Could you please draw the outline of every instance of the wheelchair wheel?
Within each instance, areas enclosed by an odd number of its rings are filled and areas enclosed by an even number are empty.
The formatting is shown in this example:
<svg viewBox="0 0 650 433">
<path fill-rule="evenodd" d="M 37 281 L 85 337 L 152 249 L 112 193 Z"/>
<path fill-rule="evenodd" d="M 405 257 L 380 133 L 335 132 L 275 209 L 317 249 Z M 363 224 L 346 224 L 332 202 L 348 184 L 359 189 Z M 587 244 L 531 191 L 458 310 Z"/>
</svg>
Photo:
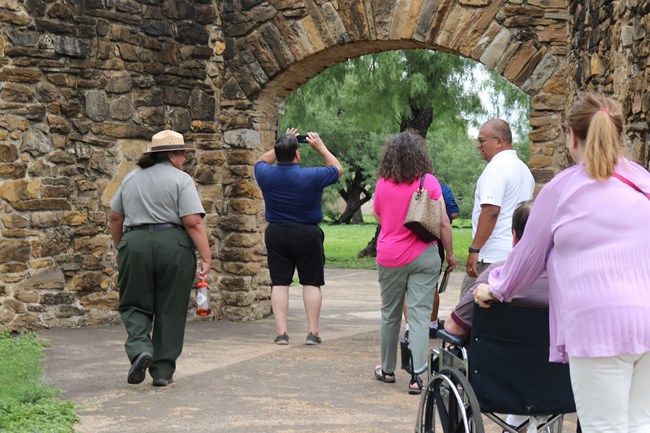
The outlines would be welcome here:
<svg viewBox="0 0 650 433">
<path fill-rule="evenodd" d="M 446 433 L 484 433 L 484 428 L 478 401 L 466 377 L 456 369 L 451 368 L 442 370 L 434 376 L 424 390 L 419 407 L 416 433 L 435 433 L 436 431 Z"/>
</svg>

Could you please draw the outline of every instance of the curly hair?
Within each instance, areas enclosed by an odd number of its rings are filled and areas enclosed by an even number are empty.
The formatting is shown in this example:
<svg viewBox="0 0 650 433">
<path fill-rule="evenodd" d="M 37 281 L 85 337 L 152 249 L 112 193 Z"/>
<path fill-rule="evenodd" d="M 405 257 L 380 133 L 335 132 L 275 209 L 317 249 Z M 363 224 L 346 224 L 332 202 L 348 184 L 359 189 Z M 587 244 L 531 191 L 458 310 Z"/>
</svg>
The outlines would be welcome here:
<svg viewBox="0 0 650 433">
<path fill-rule="evenodd" d="M 392 138 L 385 144 L 382 158 L 377 173 L 378 177 L 382 177 L 386 179 L 390 179 L 395 183 L 410 183 L 425 173 L 433 173 L 433 166 L 432 161 L 427 151 L 425 141 L 421 136 L 410 130 L 398 134 Z"/>
</svg>

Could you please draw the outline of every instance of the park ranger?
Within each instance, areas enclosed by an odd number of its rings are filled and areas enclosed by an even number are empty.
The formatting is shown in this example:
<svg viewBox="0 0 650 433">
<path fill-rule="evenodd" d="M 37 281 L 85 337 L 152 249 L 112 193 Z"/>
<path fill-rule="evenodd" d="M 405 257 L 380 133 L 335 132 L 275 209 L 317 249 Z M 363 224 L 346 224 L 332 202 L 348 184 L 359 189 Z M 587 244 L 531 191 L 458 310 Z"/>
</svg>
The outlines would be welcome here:
<svg viewBox="0 0 650 433">
<path fill-rule="evenodd" d="M 174 131 L 166 130 L 153 135 L 150 146 L 137 162 L 138 167 L 127 175 L 110 203 L 109 223 L 113 244 L 118 253 L 119 311 L 127 332 L 125 350 L 132 363 L 126 381 L 131 384 L 143 383 L 148 368 L 154 386 L 168 386 L 176 369 L 176 360 L 182 352 L 185 325 L 190 294 L 197 267 L 196 249 L 200 257 L 199 277 L 206 278 L 211 266 L 211 253 L 203 219 L 205 213 L 192 178 L 182 170 L 186 152 L 194 149 L 186 147 L 182 135 Z"/>
</svg>

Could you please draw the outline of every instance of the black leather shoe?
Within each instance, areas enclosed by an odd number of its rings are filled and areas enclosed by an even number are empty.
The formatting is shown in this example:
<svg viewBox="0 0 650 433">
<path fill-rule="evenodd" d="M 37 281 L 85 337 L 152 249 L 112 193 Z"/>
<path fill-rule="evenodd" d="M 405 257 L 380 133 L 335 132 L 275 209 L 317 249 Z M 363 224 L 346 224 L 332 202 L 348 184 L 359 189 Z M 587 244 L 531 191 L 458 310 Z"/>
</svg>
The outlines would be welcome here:
<svg viewBox="0 0 650 433">
<path fill-rule="evenodd" d="M 173 383 L 173 379 L 171 378 L 159 378 L 157 379 L 153 379 L 153 386 L 158 387 L 164 387 L 169 385 Z"/>
<path fill-rule="evenodd" d="M 135 357 L 133 361 L 127 377 L 127 382 L 130 384 L 138 384 L 144 381 L 147 369 L 150 367 L 153 361 L 153 357 L 151 353 L 147 352 L 142 352 Z"/>
</svg>

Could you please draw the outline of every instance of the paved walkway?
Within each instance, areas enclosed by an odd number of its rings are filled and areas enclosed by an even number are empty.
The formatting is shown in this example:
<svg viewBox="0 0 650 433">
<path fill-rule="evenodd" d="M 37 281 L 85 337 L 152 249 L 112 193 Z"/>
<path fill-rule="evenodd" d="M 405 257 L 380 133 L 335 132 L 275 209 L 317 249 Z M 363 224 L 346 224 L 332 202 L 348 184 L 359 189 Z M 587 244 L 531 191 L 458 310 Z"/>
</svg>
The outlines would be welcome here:
<svg viewBox="0 0 650 433">
<path fill-rule="evenodd" d="M 76 430 L 85 433 L 132 432 L 144 433 L 201 432 L 223 432 L 234 433 L 256 431 L 284 433 L 306 432 L 356 433 L 413 432 L 419 398 L 407 394 L 408 374 L 398 370 L 396 384 L 385 384 L 374 379 L 372 372 L 379 359 L 379 292 L 376 271 L 362 270 L 327 270 L 320 330 L 324 342 L 319 346 L 305 346 L 306 321 L 299 287 L 290 289 L 290 346 L 276 346 L 272 340 L 275 334 L 273 319 L 266 319 L 250 323 L 210 322 L 191 322 L 187 325 L 184 352 L 178 361 L 174 384 L 165 388 L 153 388 L 149 376 L 141 385 L 128 385 L 125 380 L 129 365 L 123 347 L 125 332 L 122 326 L 47 330 L 38 334 L 51 342 L 51 347 L 46 349 L 45 380 L 63 391 L 62 398 L 72 400 L 77 406 L 80 419 Z M 446 317 L 457 300 L 462 273 L 453 273 L 448 290 L 442 297 L 440 317 Z M 575 431 L 569 422 L 566 431 Z"/>
</svg>

